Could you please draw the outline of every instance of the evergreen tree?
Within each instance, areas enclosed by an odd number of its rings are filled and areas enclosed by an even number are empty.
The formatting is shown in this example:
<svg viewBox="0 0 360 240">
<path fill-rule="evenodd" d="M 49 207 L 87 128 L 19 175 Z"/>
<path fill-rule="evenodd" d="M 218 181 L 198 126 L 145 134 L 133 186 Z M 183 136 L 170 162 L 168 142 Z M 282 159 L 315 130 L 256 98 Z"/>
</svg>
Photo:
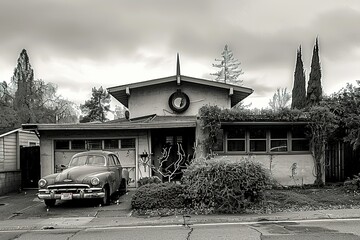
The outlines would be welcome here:
<svg viewBox="0 0 360 240">
<path fill-rule="evenodd" d="M 303 65 L 301 49 L 301 45 L 297 51 L 297 57 L 294 75 L 294 84 L 292 92 L 292 98 L 291 109 L 301 109 L 305 107 L 306 103 L 306 97 L 305 84 L 306 80 L 305 79 L 305 75 Z"/>
<path fill-rule="evenodd" d="M 223 51 L 221 54 L 221 59 L 215 59 L 215 61 L 221 62 L 217 64 L 213 64 L 213 67 L 219 68 L 221 69 L 217 72 L 210 75 L 212 75 L 216 76 L 215 80 L 220 82 L 237 84 L 238 85 L 242 85 L 242 80 L 237 79 L 243 72 L 241 68 L 240 67 L 240 62 L 236 59 L 234 58 L 233 53 L 226 44 Z"/>
<path fill-rule="evenodd" d="M 312 59 L 310 76 L 309 78 L 307 92 L 307 105 L 310 106 L 316 105 L 321 101 L 322 97 L 321 75 L 321 70 L 319 57 L 319 53 L 318 38 L 316 38 L 316 42 L 314 47 L 313 50 L 313 54 Z"/>
<path fill-rule="evenodd" d="M 32 111 L 32 96 L 34 92 L 34 73 L 29 61 L 29 58 L 25 49 L 23 49 L 20 54 L 17 63 L 12 80 L 17 89 L 15 93 L 14 104 L 14 108 L 17 112 L 21 123 L 26 123 L 33 122 L 34 120 L 31 113 Z"/>
<path fill-rule="evenodd" d="M 92 96 L 90 100 L 85 101 L 85 104 L 81 104 L 80 106 L 81 112 L 85 114 L 80 121 L 81 123 L 97 121 L 104 122 L 107 120 L 106 114 L 110 111 L 110 96 L 108 92 L 101 87 L 98 89 L 94 88 L 92 88 Z"/>
</svg>

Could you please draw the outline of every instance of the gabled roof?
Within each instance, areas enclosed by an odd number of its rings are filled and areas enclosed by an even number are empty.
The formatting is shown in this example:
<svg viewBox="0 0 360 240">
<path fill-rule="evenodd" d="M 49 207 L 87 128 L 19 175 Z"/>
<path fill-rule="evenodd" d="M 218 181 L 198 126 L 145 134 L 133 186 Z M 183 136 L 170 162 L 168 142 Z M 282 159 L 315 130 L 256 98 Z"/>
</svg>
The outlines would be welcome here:
<svg viewBox="0 0 360 240">
<path fill-rule="evenodd" d="M 235 105 L 248 96 L 253 93 L 253 89 L 225 83 L 219 82 L 203 79 L 185 76 L 183 75 L 176 75 L 172 76 L 150 80 L 129 84 L 112 87 L 107 89 L 110 94 L 125 106 L 128 107 L 128 101 L 131 90 L 138 88 L 143 88 L 160 84 L 168 83 L 172 82 L 175 84 L 181 85 L 181 82 L 187 82 L 195 84 L 229 90 L 229 94 L 231 98 L 231 107 L 235 106 Z"/>
</svg>

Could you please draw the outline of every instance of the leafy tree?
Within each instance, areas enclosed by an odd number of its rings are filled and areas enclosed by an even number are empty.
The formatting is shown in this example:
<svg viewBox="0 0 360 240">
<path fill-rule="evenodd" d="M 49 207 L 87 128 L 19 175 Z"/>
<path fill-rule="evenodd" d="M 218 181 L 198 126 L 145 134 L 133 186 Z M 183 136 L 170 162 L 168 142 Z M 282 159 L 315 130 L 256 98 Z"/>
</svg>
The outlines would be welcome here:
<svg viewBox="0 0 360 240">
<path fill-rule="evenodd" d="M 329 97 L 324 99 L 323 104 L 330 108 L 338 117 L 339 121 L 338 124 L 339 128 L 337 132 L 338 136 L 347 142 L 351 144 L 355 151 L 360 145 L 360 81 L 357 81 L 357 86 L 350 84 L 343 88 L 338 92 Z"/>
<path fill-rule="evenodd" d="M 269 104 L 270 108 L 274 111 L 278 111 L 283 109 L 288 108 L 289 103 L 291 99 L 291 95 L 290 94 L 287 90 L 287 88 L 278 88 L 274 94 L 272 99 L 270 99 Z"/>
<path fill-rule="evenodd" d="M 34 80 L 34 72 L 31 66 L 28 55 L 25 49 L 23 49 L 17 61 L 17 65 L 14 71 L 14 74 L 11 80 L 12 85 L 8 85 L 6 82 L 0 83 L 0 102 L 4 107 L 2 120 L 2 124 L 12 127 L 18 127 L 24 123 L 54 123 L 61 119 L 67 122 L 73 122 L 77 121 L 77 115 L 74 104 L 71 102 L 62 98 L 61 96 L 57 94 L 57 86 L 51 83 L 46 83 L 42 80 Z"/>
<path fill-rule="evenodd" d="M 29 58 L 25 49 L 24 48 L 21 52 L 19 57 L 17 61 L 17 65 L 14 71 L 14 74 L 12 78 L 13 83 L 18 87 L 15 93 L 14 103 L 14 107 L 18 114 L 21 123 L 25 123 L 34 122 L 34 120 L 31 115 L 32 109 L 34 89 L 35 88 L 34 81 L 34 73 L 29 61 Z"/>
<path fill-rule="evenodd" d="M 313 54 L 312 59 L 310 76 L 309 78 L 307 92 L 307 104 L 308 106 L 312 106 L 317 104 L 321 101 L 322 97 L 321 73 L 321 70 L 319 57 L 319 53 L 318 38 L 316 38 L 316 42 L 313 49 Z"/>
<path fill-rule="evenodd" d="M 9 89 L 8 85 L 5 81 L 1 83 L 0 84 L 0 130 L 2 130 L 14 128 L 20 124 L 18 120 L 17 114 L 13 107 L 13 97 L 9 91 Z"/>
<path fill-rule="evenodd" d="M 107 119 L 106 115 L 110 110 L 110 96 L 108 92 L 101 87 L 97 90 L 94 86 L 92 89 L 92 96 L 90 100 L 85 101 L 85 104 L 79 106 L 83 114 L 85 114 L 80 121 L 80 122 L 84 123 L 85 122 L 90 122 L 97 121 L 104 122 L 109 119 Z"/>
<path fill-rule="evenodd" d="M 314 184 L 320 186 L 324 185 L 323 178 L 325 163 L 324 161 L 325 147 L 330 138 L 332 137 L 336 130 L 338 126 L 338 116 L 331 111 L 327 106 L 314 106 L 310 108 L 308 115 L 311 120 L 308 125 L 310 132 L 310 141 L 312 154 L 315 162 L 315 173 L 316 179 Z"/>
<path fill-rule="evenodd" d="M 303 65 L 301 49 L 301 45 L 297 51 L 297 57 L 294 75 L 294 84 L 292 92 L 292 98 L 291 109 L 295 109 L 295 108 L 299 109 L 303 109 L 305 107 L 306 103 L 305 79 L 305 75 Z"/>
<path fill-rule="evenodd" d="M 215 64 L 213 64 L 213 67 L 219 68 L 221 69 L 217 72 L 210 75 L 212 75 L 216 76 L 215 80 L 220 82 L 229 83 L 240 85 L 242 85 L 242 80 L 237 79 L 243 72 L 241 68 L 240 67 L 240 62 L 236 59 L 234 58 L 233 53 L 226 44 L 223 51 L 221 54 L 221 58 L 220 59 L 216 59 L 214 60 L 221 63 Z"/>
</svg>

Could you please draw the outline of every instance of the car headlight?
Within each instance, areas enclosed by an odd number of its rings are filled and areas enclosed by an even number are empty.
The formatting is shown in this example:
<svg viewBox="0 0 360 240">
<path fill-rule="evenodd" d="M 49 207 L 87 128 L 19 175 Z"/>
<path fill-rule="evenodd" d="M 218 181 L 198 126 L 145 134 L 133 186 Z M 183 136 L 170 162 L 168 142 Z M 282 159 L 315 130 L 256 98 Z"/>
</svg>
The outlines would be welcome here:
<svg viewBox="0 0 360 240">
<path fill-rule="evenodd" d="M 48 182 L 44 179 L 40 179 L 38 183 L 38 186 L 41 187 L 45 187 L 47 183 Z"/>
<path fill-rule="evenodd" d="M 95 186 L 99 184 L 100 182 L 100 181 L 97 177 L 93 177 L 90 182 L 91 182 L 91 184 Z"/>
</svg>

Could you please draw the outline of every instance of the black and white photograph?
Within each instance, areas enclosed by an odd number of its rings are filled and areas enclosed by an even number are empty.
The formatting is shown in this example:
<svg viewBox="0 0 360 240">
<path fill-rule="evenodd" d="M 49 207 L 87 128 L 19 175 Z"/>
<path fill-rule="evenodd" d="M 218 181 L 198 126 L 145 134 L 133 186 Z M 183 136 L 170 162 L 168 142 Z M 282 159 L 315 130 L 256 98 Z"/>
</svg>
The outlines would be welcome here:
<svg viewBox="0 0 360 240">
<path fill-rule="evenodd" d="M 360 0 L 251 0 L 183 0 L 75 0 L 0 0 L 0 240 L 83 239 L 195 240 L 226 239 L 273 240 L 282 239 L 360 239 L 360 90 Z"/>
</svg>

